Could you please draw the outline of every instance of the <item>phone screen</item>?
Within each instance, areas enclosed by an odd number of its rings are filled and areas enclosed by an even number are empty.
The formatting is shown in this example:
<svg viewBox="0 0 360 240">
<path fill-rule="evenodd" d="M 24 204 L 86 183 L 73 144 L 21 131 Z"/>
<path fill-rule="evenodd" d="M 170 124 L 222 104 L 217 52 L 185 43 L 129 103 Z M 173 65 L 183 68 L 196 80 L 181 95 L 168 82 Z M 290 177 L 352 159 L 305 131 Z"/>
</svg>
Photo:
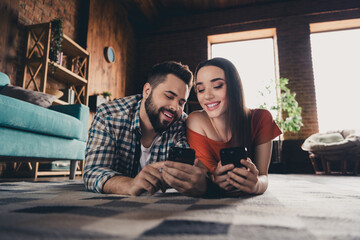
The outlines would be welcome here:
<svg viewBox="0 0 360 240">
<path fill-rule="evenodd" d="M 240 163 L 241 158 L 242 159 L 247 159 L 247 149 L 244 147 L 236 147 L 232 148 L 224 148 L 220 150 L 220 156 L 222 165 L 233 164 L 237 168 L 247 167 Z"/>
<path fill-rule="evenodd" d="M 195 156 L 195 152 L 194 150 L 190 148 L 185 148 L 174 147 L 170 148 L 169 156 L 169 160 L 172 161 L 178 162 L 185 163 L 192 165 L 194 164 Z"/>
</svg>

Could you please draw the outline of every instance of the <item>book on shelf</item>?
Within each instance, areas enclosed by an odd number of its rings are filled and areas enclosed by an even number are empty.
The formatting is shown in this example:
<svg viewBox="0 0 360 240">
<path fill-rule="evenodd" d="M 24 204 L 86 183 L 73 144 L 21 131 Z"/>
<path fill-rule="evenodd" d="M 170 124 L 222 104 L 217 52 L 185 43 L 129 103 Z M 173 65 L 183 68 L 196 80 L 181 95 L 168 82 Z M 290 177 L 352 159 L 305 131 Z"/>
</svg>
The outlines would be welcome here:
<svg viewBox="0 0 360 240">
<path fill-rule="evenodd" d="M 65 92 L 64 93 L 64 95 L 59 99 L 62 100 L 70 104 L 74 104 L 75 100 L 75 91 L 72 89 L 62 89 L 61 91 Z"/>
</svg>

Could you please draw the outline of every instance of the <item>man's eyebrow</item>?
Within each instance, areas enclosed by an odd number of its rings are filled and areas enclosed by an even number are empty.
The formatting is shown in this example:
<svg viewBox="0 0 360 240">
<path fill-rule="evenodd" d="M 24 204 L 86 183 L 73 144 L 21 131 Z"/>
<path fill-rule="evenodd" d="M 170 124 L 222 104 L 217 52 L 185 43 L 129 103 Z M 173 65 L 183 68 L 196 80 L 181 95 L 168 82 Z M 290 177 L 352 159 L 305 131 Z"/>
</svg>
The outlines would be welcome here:
<svg viewBox="0 0 360 240">
<path fill-rule="evenodd" d="M 222 78 L 215 78 L 211 80 L 210 81 L 210 82 L 214 82 L 222 80 L 222 81 L 226 81 Z M 202 82 L 198 82 L 197 84 L 196 82 L 196 86 L 204 84 Z"/>
<path fill-rule="evenodd" d="M 177 94 L 172 91 L 168 90 L 166 91 L 164 91 L 171 94 L 176 97 L 179 96 Z M 182 98 L 181 100 L 180 98 L 180 101 L 187 102 L 186 99 Z"/>
</svg>

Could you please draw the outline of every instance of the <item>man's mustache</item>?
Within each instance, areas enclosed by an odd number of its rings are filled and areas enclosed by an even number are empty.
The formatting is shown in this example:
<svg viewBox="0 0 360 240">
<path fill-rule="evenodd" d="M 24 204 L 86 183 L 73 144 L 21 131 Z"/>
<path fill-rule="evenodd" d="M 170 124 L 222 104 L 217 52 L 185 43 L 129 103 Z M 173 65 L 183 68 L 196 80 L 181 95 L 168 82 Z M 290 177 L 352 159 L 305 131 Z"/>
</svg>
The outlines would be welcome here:
<svg viewBox="0 0 360 240">
<path fill-rule="evenodd" d="M 174 114 L 174 118 L 177 119 L 178 117 L 178 116 L 177 112 L 174 111 L 170 109 L 164 108 L 166 107 L 162 107 L 158 110 L 161 111 L 159 112 L 166 111 L 172 114 L 173 116 Z"/>
</svg>

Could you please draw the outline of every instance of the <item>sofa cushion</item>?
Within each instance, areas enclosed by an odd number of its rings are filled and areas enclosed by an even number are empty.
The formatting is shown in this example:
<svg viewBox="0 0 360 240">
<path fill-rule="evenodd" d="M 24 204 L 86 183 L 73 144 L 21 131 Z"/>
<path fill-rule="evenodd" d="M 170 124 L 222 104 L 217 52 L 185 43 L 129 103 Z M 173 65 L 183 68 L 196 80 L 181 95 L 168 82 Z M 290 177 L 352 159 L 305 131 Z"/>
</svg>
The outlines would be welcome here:
<svg viewBox="0 0 360 240">
<path fill-rule="evenodd" d="M 1 95 L 0 96 L 0 112 L 2 113 L 0 116 L 0 126 L 33 132 L 69 138 L 83 140 L 83 125 L 81 121 L 74 117 L 48 109 L 13 98 Z"/>
<path fill-rule="evenodd" d="M 82 141 L 77 140 L 51 136 L 42 134 L 38 134 L 20 130 L 2 127 L 0 125 L 0 156 L 23 157 L 35 158 L 56 159 L 64 159 L 83 160 L 85 156 L 85 151 L 86 143 Z"/>
<path fill-rule="evenodd" d="M 337 152 L 346 153 L 355 149 L 360 149 L 360 135 L 355 135 L 356 131 L 350 131 L 354 134 L 349 134 L 344 138 L 340 131 L 335 131 L 337 132 L 333 132 L 317 133 L 312 135 L 307 138 L 302 145 L 302 150 L 318 153 L 324 153 L 333 154 Z"/>
<path fill-rule="evenodd" d="M 0 91 L 0 94 L 18 99 L 24 101 L 41 106 L 47 108 L 51 106 L 53 101 L 57 98 L 56 96 L 36 91 L 28 90 L 18 86 L 5 85 L 7 86 L 3 87 Z"/>
</svg>

